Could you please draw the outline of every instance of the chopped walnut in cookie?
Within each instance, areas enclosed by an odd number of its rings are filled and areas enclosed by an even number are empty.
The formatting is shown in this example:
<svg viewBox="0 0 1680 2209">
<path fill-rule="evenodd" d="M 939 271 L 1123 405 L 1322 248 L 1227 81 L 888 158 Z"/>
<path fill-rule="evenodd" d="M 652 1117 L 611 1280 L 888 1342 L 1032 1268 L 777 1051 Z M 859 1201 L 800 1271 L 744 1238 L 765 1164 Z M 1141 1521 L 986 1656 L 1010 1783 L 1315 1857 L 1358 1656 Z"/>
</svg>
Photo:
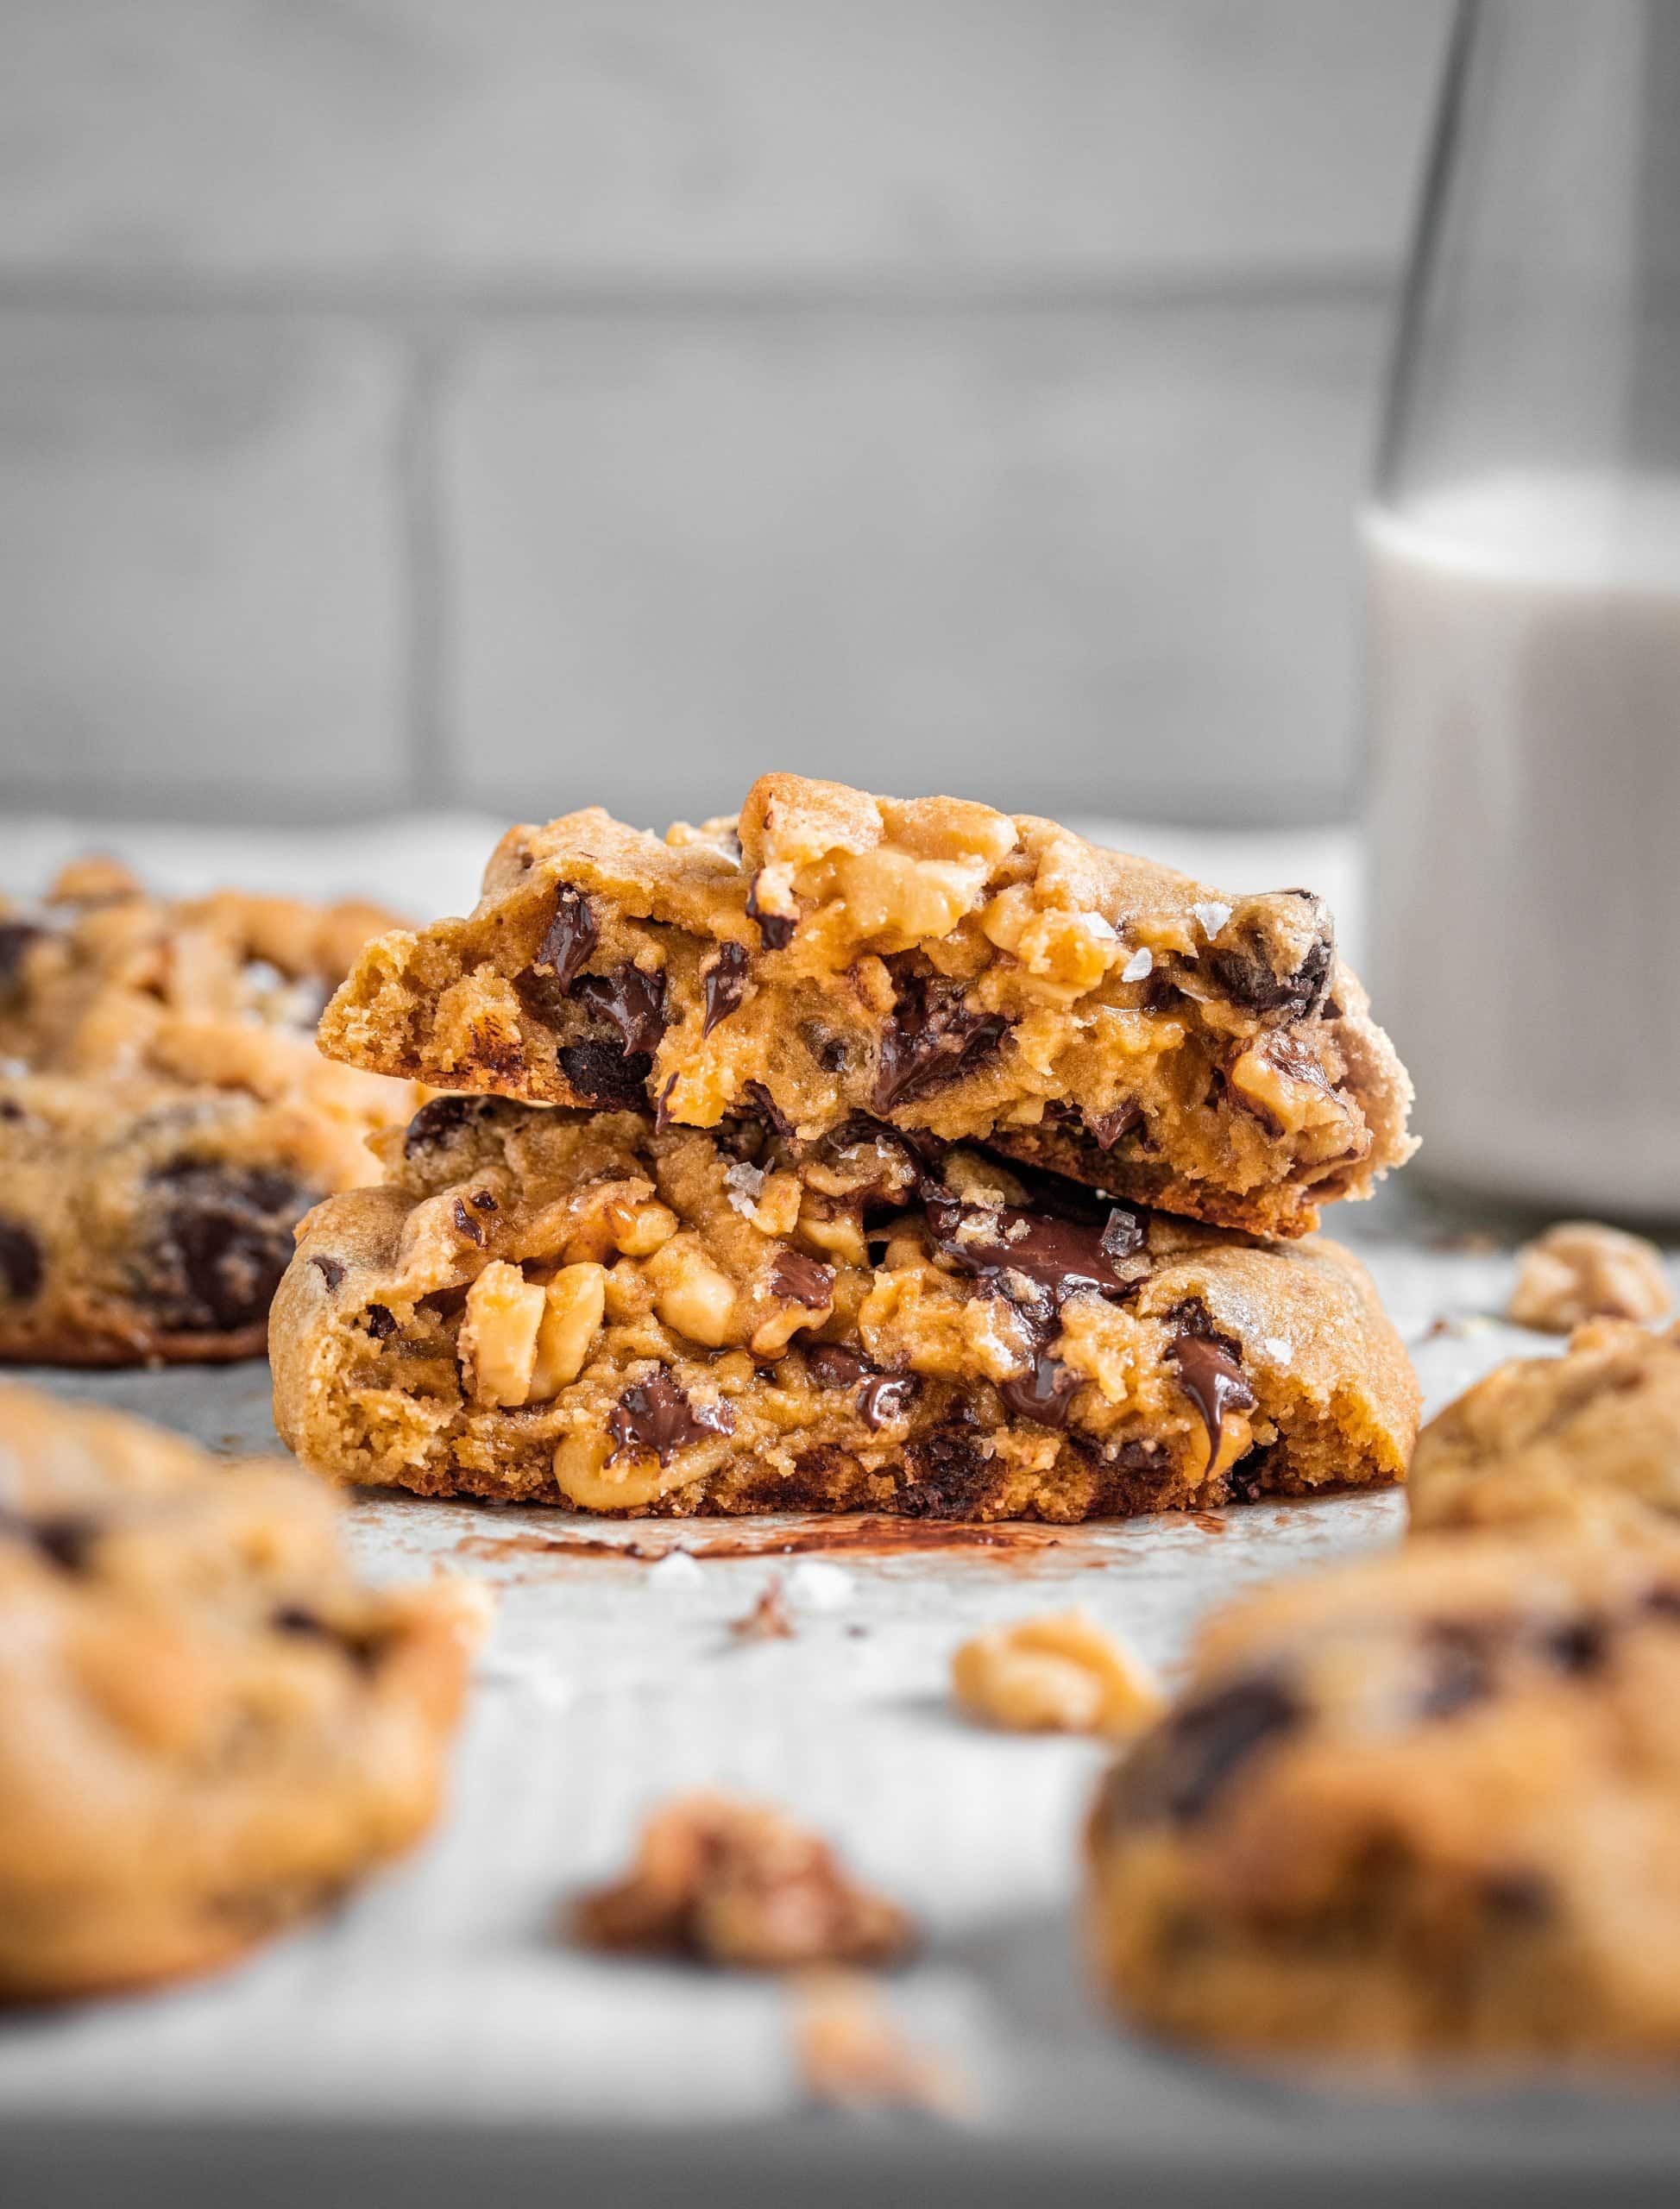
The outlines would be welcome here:
<svg viewBox="0 0 1680 2209">
<path fill-rule="evenodd" d="M 1081 1610 L 1032 1617 L 975 1637 L 958 1648 L 952 1664 L 953 1688 L 957 1702 L 969 1715 L 993 1726 L 1014 1730 L 1086 1733 L 1119 1738 L 1141 1730 L 1158 1715 L 1163 1699 L 1153 1678 L 1121 1644 Z"/>
<path fill-rule="evenodd" d="M 827 1964 L 886 1964 L 905 1956 L 916 1942 L 914 1922 L 895 1903 L 854 1883 L 825 1841 L 773 1807 L 719 1793 L 697 1793 L 668 1802 L 644 1823 L 635 1860 L 625 1878 L 586 1894 L 571 1911 L 571 1928 L 585 1945 L 612 1950 L 684 1954 L 726 1967 L 778 1971 Z"/>
<path fill-rule="evenodd" d="M 1517 1280 L 1507 1308 L 1507 1316 L 1514 1324 L 1543 1331 L 1567 1333 L 1590 1318 L 1610 1317 L 1651 1323 L 1663 1317 L 1674 1304 L 1674 1291 L 1658 1248 L 1644 1238 L 1589 1220 L 1560 1223 L 1519 1252 Z"/>
</svg>

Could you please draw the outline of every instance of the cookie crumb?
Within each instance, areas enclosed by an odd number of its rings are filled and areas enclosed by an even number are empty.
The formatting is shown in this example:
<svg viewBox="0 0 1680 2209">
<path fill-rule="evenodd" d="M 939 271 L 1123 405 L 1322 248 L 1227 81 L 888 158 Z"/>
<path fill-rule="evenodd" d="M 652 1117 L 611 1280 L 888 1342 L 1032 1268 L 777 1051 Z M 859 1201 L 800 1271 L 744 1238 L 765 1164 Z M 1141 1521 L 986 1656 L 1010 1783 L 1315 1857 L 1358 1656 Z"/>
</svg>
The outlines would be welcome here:
<svg viewBox="0 0 1680 2209">
<path fill-rule="evenodd" d="M 835 1612 L 849 1607 L 856 1589 L 853 1577 L 838 1565 L 809 1558 L 796 1565 L 787 1579 L 788 1593 L 799 1606 L 818 1611 Z"/>
<path fill-rule="evenodd" d="M 690 1956 L 724 1967 L 776 1971 L 827 1964 L 885 1964 L 903 1957 L 915 1943 L 914 1922 L 897 1904 L 854 1883 L 826 1842 L 775 1808 L 723 1794 L 702 1792 L 676 1798 L 655 1811 L 643 1825 L 634 1860 L 625 1878 L 585 1894 L 571 1910 L 571 1929 L 583 1944 L 608 1950 Z"/>
<path fill-rule="evenodd" d="M 786 1608 L 782 1581 L 778 1577 L 771 1580 L 764 1587 L 752 1609 L 729 1624 L 729 1632 L 737 1640 L 746 1641 L 794 1638 L 796 1630 Z"/>
<path fill-rule="evenodd" d="M 1652 1323 L 1671 1310 L 1675 1298 L 1660 1250 L 1650 1241 L 1594 1221 L 1569 1221 L 1559 1224 L 1519 1251 L 1517 1279 L 1506 1314 L 1516 1325 L 1543 1331 L 1568 1333 L 1586 1320 L 1604 1316 Z"/>
<path fill-rule="evenodd" d="M 650 1567 L 645 1577 L 647 1587 L 668 1590 L 699 1585 L 703 1577 L 703 1567 L 687 1550 L 678 1547 L 670 1551 Z"/>
<path fill-rule="evenodd" d="M 961 2117 L 973 2105 L 968 2083 L 945 2057 L 919 2046 L 902 2030 L 871 1980 L 854 1972 L 834 1970 L 805 1973 L 794 1984 L 792 2031 L 796 2063 L 808 2097 L 821 2105 L 852 2110 L 916 2109 L 947 2117 Z"/>
<path fill-rule="evenodd" d="M 1063 1732 L 1123 1737 L 1142 1730 L 1160 1711 L 1164 1699 L 1151 1676 L 1116 1639 L 1081 1610 L 1035 1616 L 976 1637 L 960 1646 L 953 1660 L 952 1678 L 954 1698 L 968 1715 L 992 1726 L 1015 1730 Z"/>
</svg>

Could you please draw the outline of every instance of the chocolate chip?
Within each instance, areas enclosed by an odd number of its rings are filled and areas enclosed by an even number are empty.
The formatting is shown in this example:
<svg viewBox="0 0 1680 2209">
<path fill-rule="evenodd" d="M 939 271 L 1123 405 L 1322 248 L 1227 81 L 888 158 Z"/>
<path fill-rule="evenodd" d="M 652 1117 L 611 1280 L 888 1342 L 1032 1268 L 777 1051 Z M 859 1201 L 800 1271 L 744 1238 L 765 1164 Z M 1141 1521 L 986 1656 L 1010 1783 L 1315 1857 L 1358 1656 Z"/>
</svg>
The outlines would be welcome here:
<svg viewBox="0 0 1680 2209">
<path fill-rule="evenodd" d="M 1431 1621 L 1425 1633 L 1428 1678 L 1417 1701 L 1417 1713 L 1421 1719 L 1438 1720 L 1450 1717 L 1485 1700 L 1493 1692 L 1494 1680 L 1488 1630 L 1473 1621 L 1447 1619 Z"/>
<path fill-rule="evenodd" d="M 928 972 L 907 968 L 899 972 L 892 1023 L 880 1038 L 871 1101 L 873 1111 L 884 1114 L 929 1094 L 966 1074 L 997 1053 L 1010 1024 L 1004 1016 L 968 1009 L 960 985 Z"/>
<path fill-rule="evenodd" d="M 759 906 L 758 897 L 758 877 L 755 875 L 750 883 L 746 904 L 746 914 L 758 926 L 763 945 L 772 951 L 784 948 L 792 939 L 796 923 L 794 918 L 764 912 Z"/>
<path fill-rule="evenodd" d="M 1112 1149 L 1117 1142 L 1142 1125 L 1144 1117 L 1142 1106 L 1134 1100 L 1128 1099 L 1110 1111 L 1098 1116 L 1087 1123 L 1099 1149 L 1105 1153 Z"/>
<path fill-rule="evenodd" d="M 574 887 L 562 884 L 557 890 L 555 909 L 532 965 L 536 972 L 551 974 L 562 993 L 567 992 L 599 941 L 599 930 L 588 900 Z"/>
<path fill-rule="evenodd" d="M 37 1517 L 0 1503 L 0 1536 L 28 1543 L 60 1569 L 72 1573 L 83 1570 L 101 1531 L 98 1521 L 87 1515 L 60 1513 Z"/>
<path fill-rule="evenodd" d="M 831 1302 L 834 1277 L 834 1269 L 803 1253 L 785 1247 L 778 1249 L 767 1277 L 771 1293 L 812 1309 L 819 1309 Z"/>
<path fill-rule="evenodd" d="M 388 1308 L 379 1303 L 372 1303 L 367 1306 L 362 1320 L 365 1331 L 375 1340 L 386 1340 L 396 1332 L 398 1322 Z"/>
<path fill-rule="evenodd" d="M 1080 1381 L 1073 1372 L 1048 1354 L 1040 1354 L 1029 1375 L 999 1383 L 999 1393 L 1006 1406 L 1019 1416 L 1042 1425 L 1059 1429 L 1066 1426 Z"/>
<path fill-rule="evenodd" d="M 321 1194 L 282 1172 L 185 1160 L 165 1167 L 153 1177 L 153 1185 L 167 1195 L 159 1233 L 149 1256 L 146 1294 L 171 1325 L 185 1331 L 233 1332 L 262 1321 L 293 1252 L 294 1224 Z"/>
<path fill-rule="evenodd" d="M 900 1514 L 909 1517 L 946 1520 L 970 1518 L 986 1488 L 994 1484 L 997 1472 L 972 1437 L 947 1428 L 925 1436 L 909 1448 L 895 1503 Z"/>
<path fill-rule="evenodd" d="M 328 1293 L 336 1290 L 343 1281 L 346 1268 L 342 1262 L 330 1256 L 318 1255 L 311 1257 L 310 1263 L 320 1273 Z"/>
<path fill-rule="evenodd" d="M 0 1097 L 0 1120 L 10 1123 L 21 1122 L 27 1117 L 24 1109 L 21 1104 L 10 1098 Z"/>
<path fill-rule="evenodd" d="M 645 1105 L 645 1084 L 651 1072 L 651 1058 L 645 1053 L 626 1053 L 620 1044 L 602 1041 L 577 1042 L 559 1048 L 558 1061 L 569 1086 L 585 1102 L 600 1109 L 637 1110 Z"/>
<path fill-rule="evenodd" d="M 837 1073 L 846 1071 L 852 1061 L 851 1049 L 846 1038 L 827 1029 L 814 1020 L 801 1023 L 801 1037 L 818 1067 L 826 1073 Z"/>
<path fill-rule="evenodd" d="M 1218 1457 L 1223 1438 L 1223 1421 L 1227 1411 L 1253 1408 L 1255 1394 L 1233 1354 L 1219 1343 L 1199 1334 L 1184 1333 L 1174 1341 L 1167 1353 L 1177 1367 L 1181 1385 L 1195 1403 L 1206 1429 L 1209 1444 L 1207 1467 L 1210 1470 Z"/>
<path fill-rule="evenodd" d="M 913 1375 L 880 1374 L 871 1374 L 860 1389 L 858 1400 L 859 1413 L 871 1432 L 904 1416 L 920 1388 L 917 1377 Z"/>
<path fill-rule="evenodd" d="M 1608 1634 L 1603 1621 L 1583 1618 L 1549 1632 L 1545 1639 L 1546 1653 L 1558 1668 L 1571 1674 L 1584 1675 L 1595 1672 L 1602 1667 L 1608 1651 Z"/>
<path fill-rule="evenodd" d="M 486 1241 L 486 1230 L 481 1222 L 475 1218 L 462 1199 L 456 1198 L 452 1205 L 452 1218 L 457 1232 L 477 1246 L 482 1248 Z"/>
<path fill-rule="evenodd" d="M 1228 1470 L 1226 1478 L 1228 1494 L 1232 1500 L 1247 1504 L 1256 1501 L 1263 1490 L 1265 1452 L 1252 1451 Z"/>
<path fill-rule="evenodd" d="M 1279 973 L 1268 958 L 1265 940 L 1249 931 L 1239 945 L 1209 950 L 1207 966 L 1229 999 L 1247 1010 L 1263 1016 L 1280 1013 L 1297 1018 L 1306 1017 L 1319 1009 L 1326 991 L 1334 955 L 1333 933 L 1327 912 L 1318 918 L 1318 933 L 1296 966 Z"/>
<path fill-rule="evenodd" d="M 470 1201 L 476 1209 L 493 1213 L 499 1210 L 498 1202 L 494 1193 L 487 1190 L 473 1192 Z"/>
<path fill-rule="evenodd" d="M 36 923 L 16 920 L 0 922 L 0 989 L 9 985 L 16 977 L 30 944 L 47 933 Z"/>
<path fill-rule="evenodd" d="M 1123 1816 L 1187 1823 L 1205 1815 L 1241 1768 L 1262 1749 L 1298 1728 L 1306 1716 L 1306 1708 L 1294 1690 L 1274 1677 L 1262 1676 L 1240 1680 L 1186 1702 L 1120 1768 L 1116 1807 Z"/>
<path fill-rule="evenodd" d="M 374 1644 L 337 1629 L 302 1604 L 280 1606 L 269 1615 L 272 1630 L 290 1636 L 330 1643 L 356 1665 L 365 1669 L 371 1667 L 376 1656 Z"/>
<path fill-rule="evenodd" d="M 40 1289 L 45 1274 L 41 1249 L 34 1233 L 19 1221 L 0 1218 L 0 1281 L 10 1297 L 22 1300 L 34 1297 Z"/>
<path fill-rule="evenodd" d="M 619 1450 L 636 1449 L 653 1451 L 662 1467 L 667 1465 L 677 1451 L 705 1438 L 708 1434 L 726 1435 L 734 1431 L 734 1413 L 727 1403 L 694 1405 L 664 1367 L 646 1381 L 633 1384 L 624 1391 L 608 1418 L 607 1429 Z"/>
<path fill-rule="evenodd" d="M 750 954 L 743 944 L 732 941 L 721 944 L 716 957 L 703 978 L 703 1001 L 702 1039 L 709 1035 L 720 1022 L 738 1009 L 745 992 Z"/>
<path fill-rule="evenodd" d="M 1122 1274 L 1117 1267 L 1143 1239 L 1136 1216 L 1123 1207 L 1112 1207 L 1104 1223 L 1048 1218 L 1023 1208 L 1006 1206 L 992 1212 L 930 1187 L 923 1194 L 928 1231 L 937 1248 L 963 1271 L 998 1285 L 1008 1274 L 1019 1274 L 1045 1290 L 1056 1306 L 1073 1293 L 1085 1291 L 1123 1297 L 1136 1288 L 1136 1276 Z"/>
<path fill-rule="evenodd" d="M 743 1085 L 744 1093 L 764 1121 L 783 1142 L 792 1141 L 794 1134 L 793 1125 L 763 1083 L 752 1079 Z"/>
<path fill-rule="evenodd" d="M 413 1157 L 444 1142 L 458 1131 L 481 1120 L 493 1110 L 493 1100 L 481 1096 L 451 1095 L 432 1098 L 419 1109 L 408 1125 L 404 1142 L 404 1156 Z"/>
<path fill-rule="evenodd" d="M 824 1388 L 848 1388 L 861 1380 L 870 1369 L 859 1355 L 840 1344 L 813 1344 L 804 1349 L 805 1363 L 813 1378 Z"/>
<path fill-rule="evenodd" d="M 1557 1896 L 1551 1882 L 1543 1874 L 1532 1869 L 1512 1868 L 1488 1875 L 1481 1883 L 1481 1899 L 1491 1913 L 1516 1925 L 1536 1925 L 1551 1917 Z"/>
<path fill-rule="evenodd" d="M 570 995 L 613 1023 L 626 1053 L 651 1054 L 658 1047 L 667 1029 L 665 978 L 662 971 L 648 973 L 632 964 L 625 964 L 608 975 L 584 975 L 572 985 Z"/>
<path fill-rule="evenodd" d="M 662 1086 L 656 1104 L 654 1124 L 656 1133 L 664 1133 L 670 1124 L 670 1103 L 679 1078 L 677 1073 L 672 1073 Z"/>
</svg>

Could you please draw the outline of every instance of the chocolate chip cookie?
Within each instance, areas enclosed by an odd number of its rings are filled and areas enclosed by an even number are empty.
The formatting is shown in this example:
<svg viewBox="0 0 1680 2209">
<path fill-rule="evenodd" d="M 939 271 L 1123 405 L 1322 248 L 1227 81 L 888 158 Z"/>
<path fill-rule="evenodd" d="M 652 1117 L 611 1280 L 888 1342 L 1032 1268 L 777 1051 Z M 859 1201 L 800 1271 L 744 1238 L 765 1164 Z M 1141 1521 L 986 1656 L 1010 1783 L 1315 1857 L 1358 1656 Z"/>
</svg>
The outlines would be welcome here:
<svg viewBox="0 0 1680 2209">
<path fill-rule="evenodd" d="M 340 1547 L 336 1507 L 322 1487 L 280 1463 L 217 1463 L 178 1438 L 116 1414 L 71 1407 L 9 1385 L 0 1393 L 0 2001 L 44 2000 L 129 1987 L 217 1967 L 342 1892 L 352 1881 L 412 1845 L 433 1821 L 476 1620 L 468 1591 L 449 1583 L 374 1593 L 356 1583 Z"/>
<path fill-rule="evenodd" d="M 1638 1532 L 1652 1520 L 1680 1520 L 1680 1328 L 1656 1335 L 1628 1322 L 1600 1320 L 1578 1327 L 1563 1356 L 1507 1362 L 1440 1413 L 1419 1436 L 1412 1472 L 1410 1520 L 1418 1529 L 1560 1520 Z"/>
<path fill-rule="evenodd" d="M 428 1103 L 403 1136 L 381 1136 L 386 1182 L 330 1199 L 311 1214 L 274 1306 L 270 1346 L 280 1431 L 305 1462 L 342 1480 L 620 1512 L 702 1513 L 865 1509 L 954 1519 L 1076 1520 L 1399 1479 L 1416 1428 L 1416 1384 L 1362 1268 L 1334 1244 L 1272 1246 L 1100 1199 L 1078 1185 L 862 1117 L 807 1142 L 758 1117 L 728 1118 L 708 1131 L 658 1125 L 646 1111 L 585 1112 L 455 1096 Z"/>
<path fill-rule="evenodd" d="M 445 1087 L 607 1110 L 654 1105 L 664 1121 L 708 1129 L 755 1109 L 815 1139 L 859 1113 L 945 1141 L 977 1140 L 1115 1194 L 1192 1218 L 1277 1237 L 1309 1231 L 1323 1203 L 1360 1194 L 1407 1155 L 1408 1080 L 1335 948 L 1330 914 L 1305 891 L 1230 899 L 1161 866 L 1095 847 L 1051 822 L 940 797 L 906 803 L 787 775 L 757 783 L 739 819 L 652 837 L 592 810 L 509 833 L 493 858 L 474 914 L 371 943 L 324 1017 L 322 1048 L 351 1063 Z"/>
<path fill-rule="evenodd" d="M 227 892 L 197 901 L 159 902 L 109 861 L 70 868 L 40 909 L 0 914 L 0 1359 L 79 1364 L 233 1358 L 261 1352 L 271 1294 L 290 1256 L 294 1223 L 318 1198 L 368 1177 L 366 1134 L 412 1111 L 419 1092 L 410 1086 L 323 1060 L 312 1042 L 320 1007 L 367 936 L 391 917 L 364 905 L 321 908 Z"/>
<path fill-rule="evenodd" d="M 1462 1535 L 1417 1540 L 1393 1557 L 1276 1589 L 1236 1606 L 1206 1628 L 1188 1683 L 1173 1710 L 1112 1772 L 1090 1824 L 1092 1931 L 1102 1978 L 1122 2011 L 1165 2035 L 1247 2055 L 1416 2062 L 1434 2056 L 1678 2059 L 1680 2038 L 1680 1542 L 1636 1545 Z"/>
</svg>

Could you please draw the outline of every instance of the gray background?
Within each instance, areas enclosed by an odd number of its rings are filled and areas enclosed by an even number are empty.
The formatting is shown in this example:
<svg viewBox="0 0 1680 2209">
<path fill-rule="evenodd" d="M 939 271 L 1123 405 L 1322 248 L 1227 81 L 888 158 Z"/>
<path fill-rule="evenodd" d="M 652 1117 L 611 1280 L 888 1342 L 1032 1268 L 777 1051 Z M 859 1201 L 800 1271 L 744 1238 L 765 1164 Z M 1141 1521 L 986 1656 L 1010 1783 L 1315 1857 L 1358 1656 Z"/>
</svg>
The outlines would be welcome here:
<svg viewBox="0 0 1680 2209">
<path fill-rule="evenodd" d="M 900 791 L 943 785 L 1041 809 L 1222 821 L 1336 818 L 1351 801 L 1355 747 L 1353 512 L 1366 471 L 1393 288 L 1446 21 L 1442 0 L 0 0 L 0 793 L 9 809 L 278 821 L 460 802 L 537 816 L 597 797 L 650 822 L 726 806 L 767 765 L 843 774 Z"/>
</svg>

